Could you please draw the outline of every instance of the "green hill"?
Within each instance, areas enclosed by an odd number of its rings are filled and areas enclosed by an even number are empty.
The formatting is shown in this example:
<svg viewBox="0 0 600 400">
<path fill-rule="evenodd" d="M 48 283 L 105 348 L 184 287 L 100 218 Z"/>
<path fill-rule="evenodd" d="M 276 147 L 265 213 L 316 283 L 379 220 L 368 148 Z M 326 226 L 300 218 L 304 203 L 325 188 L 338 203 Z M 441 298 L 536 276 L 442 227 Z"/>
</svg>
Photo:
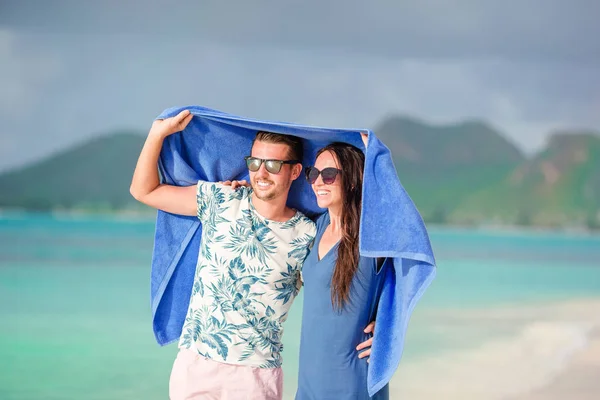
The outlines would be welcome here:
<svg viewBox="0 0 600 400">
<path fill-rule="evenodd" d="M 547 148 L 531 159 L 518 166 L 504 179 L 493 186 L 474 193 L 454 211 L 454 217 L 460 220 L 468 215 L 476 219 L 495 217 L 501 220 L 516 223 L 552 226 L 556 225 L 583 224 L 593 226 L 597 223 L 600 210 L 600 136 L 590 133 L 558 133 L 551 136 Z"/>
<path fill-rule="evenodd" d="M 472 121 L 442 126 L 432 126 L 411 118 L 393 117 L 385 120 L 375 131 L 377 135 L 391 150 L 400 179 L 426 219 L 441 222 L 473 192 L 481 190 L 500 181 L 526 159 L 520 150 L 487 124 L 477 121 Z"/>
<path fill-rule="evenodd" d="M 104 209 L 117 209 L 136 205 L 129 193 L 129 187 L 137 156 L 141 150 L 145 137 L 132 132 L 122 132 L 106 136 L 97 137 L 83 144 L 61 152 L 33 165 L 6 173 L 0 176 L 0 207 L 20 207 L 33 210 L 47 210 L 61 208 L 73 208 L 93 210 Z"/>
</svg>

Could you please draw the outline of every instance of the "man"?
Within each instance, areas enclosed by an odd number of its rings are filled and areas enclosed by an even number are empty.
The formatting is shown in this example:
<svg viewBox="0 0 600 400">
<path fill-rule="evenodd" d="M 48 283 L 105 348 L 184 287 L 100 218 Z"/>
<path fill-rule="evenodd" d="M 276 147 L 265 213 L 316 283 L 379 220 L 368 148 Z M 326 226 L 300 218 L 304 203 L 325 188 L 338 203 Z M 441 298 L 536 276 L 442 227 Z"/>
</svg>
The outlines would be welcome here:
<svg viewBox="0 0 600 400">
<path fill-rule="evenodd" d="M 301 175 L 302 141 L 296 137 L 265 132 L 258 133 L 252 146 L 251 156 L 246 159 L 252 187 L 235 190 L 220 184 L 200 181 L 196 186 L 182 187 L 160 184 L 157 163 L 163 141 L 167 136 L 183 130 L 194 116 L 186 110 L 171 118 L 154 121 L 138 160 L 130 190 L 134 198 L 143 203 L 166 212 L 183 215 L 198 216 L 203 225 L 202 237 L 190 303 L 179 343 L 180 350 L 172 370 L 169 390 L 171 399 L 197 398 L 206 399 L 282 399 L 281 342 L 284 321 L 299 288 L 299 273 L 315 234 L 315 224 L 301 213 L 286 206 L 291 183 Z"/>
</svg>

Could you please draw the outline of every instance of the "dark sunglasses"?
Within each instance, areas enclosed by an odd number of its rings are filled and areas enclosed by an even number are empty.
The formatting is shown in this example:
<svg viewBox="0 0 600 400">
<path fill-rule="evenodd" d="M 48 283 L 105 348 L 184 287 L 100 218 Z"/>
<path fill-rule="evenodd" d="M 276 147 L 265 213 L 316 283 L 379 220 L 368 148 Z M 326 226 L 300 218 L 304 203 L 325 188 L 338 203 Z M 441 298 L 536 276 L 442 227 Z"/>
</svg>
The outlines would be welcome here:
<svg viewBox="0 0 600 400">
<path fill-rule="evenodd" d="M 250 156 L 246 156 L 245 158 L 248 169 L 252 172 L 256 172 L 264 162 L 266 170 L 270 173 L 275 174 L 279 173 L 281 169 L 283 164 L 297 164 L 300 162 L 296 160 L 285 160 L 263 159 Z"/>
<path fill-rule="evenodd" d="M 330 185 L 334 183 L 338 174 L 342 172 L 341 170 L 336 168 L 330 167 L 320 170 L 315 167 L 310 166 L 306 168 L 305 174 L 307 179 L 310 184 L 314 184 L 316 181 L 319 175 L 321 175 L 324 184 Z"/>
</svg>

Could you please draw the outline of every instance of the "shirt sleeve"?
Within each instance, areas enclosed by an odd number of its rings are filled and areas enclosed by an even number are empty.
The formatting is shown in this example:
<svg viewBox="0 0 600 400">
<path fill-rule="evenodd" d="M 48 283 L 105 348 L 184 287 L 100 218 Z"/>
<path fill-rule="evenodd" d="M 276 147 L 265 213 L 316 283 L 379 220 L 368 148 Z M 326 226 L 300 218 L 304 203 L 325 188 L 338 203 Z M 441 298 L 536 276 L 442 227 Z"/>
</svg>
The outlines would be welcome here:
<svg viewBox="0 0 600 400">
<path fill-rule="evenodd" d="M 302 237 L 304 241 L 304 244 L 300 246 L 303 247 L 303 252 L 301 252 L 301 256 L 297 258 L 297 270 L 301 271 L 304 263 L 309 254 L 312 250 L 314 246 L 315 241 L 316 231 L 315 225 L 312 221 L 308 220 L 308 229 Z"/>
<path fill-rule="evenodd" d="M 218 214 L 225 212 L 231 213 L 236 207 L 240 207 L 241 202 L 249 196 L 249 188 L 243 187 L 234 190 L 229 186 L 224 185 L 220 183 L 203 181 L 198 181 L 196 194 L 197 204 L 197 217 L 203 224 L 211 218 L 211 213 Z"/>
<path fill-rule="evenodd" d="M 211 201 L 214 196 L 214 189 L 215 183 L 203 181 L 198 181 L 197 186 L 196 196 L 197 202 L 197 217 L 201 222 L 205 222 L 207 219 Z"/>
</svg>

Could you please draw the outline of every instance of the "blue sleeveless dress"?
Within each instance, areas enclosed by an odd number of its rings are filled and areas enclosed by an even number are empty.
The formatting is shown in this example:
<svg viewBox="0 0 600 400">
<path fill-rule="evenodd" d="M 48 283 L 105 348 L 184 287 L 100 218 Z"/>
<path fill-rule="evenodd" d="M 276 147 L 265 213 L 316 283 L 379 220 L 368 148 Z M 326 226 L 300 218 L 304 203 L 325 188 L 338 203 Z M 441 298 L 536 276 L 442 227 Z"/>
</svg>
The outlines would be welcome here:
<svg viewBox="0 0 600 400">
<path fill-rule="evenodd" d="M 322 259 L 318 259 L 318 249 L 321 238 L 331 220 L 327 212 L 317 219 L 317 234 L 311 251 L 304 263 L 302 271 L 304 286 L 298 385 L 296 400 L 389 400 L 389 389 L 387 385 L 371 398 L 367 391 L 367 378 L 368 364 L 365 358 L 359 360 L 356 346 L 371 336 L 362 331 L 374 319 L 383 282 L 383 274 L 376 271 L 376 260 L 372 258 L 360 257 L 358 268 L 351 287 L 349 301 L 341 311 L 333 308 L 331 300 L 331 281 L 337 257 L 338 244 L 334 245 Z"/>
</svg>

